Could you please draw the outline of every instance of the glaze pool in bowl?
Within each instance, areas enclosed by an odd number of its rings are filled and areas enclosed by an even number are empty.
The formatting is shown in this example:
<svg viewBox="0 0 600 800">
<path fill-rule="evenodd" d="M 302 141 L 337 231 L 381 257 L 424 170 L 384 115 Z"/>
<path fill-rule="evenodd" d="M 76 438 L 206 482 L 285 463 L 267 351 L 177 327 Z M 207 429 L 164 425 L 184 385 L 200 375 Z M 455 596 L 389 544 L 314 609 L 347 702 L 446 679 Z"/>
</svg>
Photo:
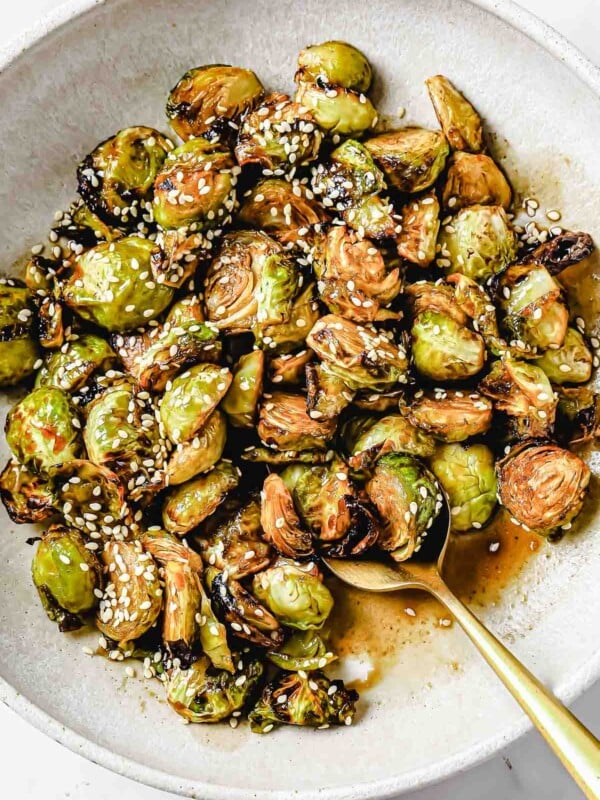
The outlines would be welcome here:
<svg viewBox="0 0 600 800">
<path fill-rule="evenodd" d="M 393 119 L 400 107 L 408 109 L 402 123 L 437 125 L 422 80 L 442 71 L 461 87 L 483 115 L 497 155 L 520 193 L 537 197 L 543 209 L 561 208 L 564 226 L 588 231 L 600 242 L 600 155 L 597 145 L 600 116 L 598 73 L 540 24 L 505 2 L 454 0 L 385 0 L 334 2 L 278 0 L 108 0 L 104 3 L 70 2 L 59 13 L 60 24 L 13 59 L 8 53 L 0 78 L 0 139 L 3 143 L 0 189 L 3 223 L 0 233 L 1 270 L 5 273 L 47 232 L 55 210 L 66 207 L 75 194 L 75 164 L 99 141 L 128 124 L 148 124 L 167 131 L 163 108 L 167 93 L 184 71 L 198 64 L 228 62 L 253 68 L 269 88 L 292 89 L 296 53 L 306 44 L 332 38 L 347 39 L 364 51 L 376 70 L 375 104 Z M 457 628 L 441 626 L 434 612 L 417 606 L 414 619 L 403 612 L 413 602 L 401 597 L 396 603 L 401 623 L 373 611 L 369 598 L 361 598 L 350 635 L 355 657 L 366 657 L 375 637 L 359 638 L 361 621 L 370 613 L 381 653 L 389 640 L 389 653 L 377 681 L 365 692 L 355 726 L 325 732 L 285 729 L 261 738 L 244 727 L 183 725 L 162 700 L 161 685 L 125 678 L 124 666 L 84 655 L 82 646 L 96 643 L 94 634 L 60 635 L 41 610 L 28 574 L 32 551 L 24 542 L 33 529 L 13 525 L 0 511 L 0 697 L 41 729 L 92 760 L 157 787 L 208 800 L 352 800 L 390 797 L 466 768 L 513 740 L 527 724 L 513 701 Z M 574 533 L 557 546 L 541 545 L 500 591 L 492 591 L 478 612 L 528 666 L 563 698 L 571 698 L 600 676 L 600 581 L 600 517 L 592 497 Z M 597 321 L 597 263 L 582 266 L 571 277 L 589 322 Z M 548 50 L 508 23 L 508 18 L 548 46 Z M 596 490 L 600 465 L 593 453 L 590 457 Z M 2 397 L 2 413 L 14 399 L 14 395 Z M 483 588 L 491 578 L 481 569 Z"/>
</svg>

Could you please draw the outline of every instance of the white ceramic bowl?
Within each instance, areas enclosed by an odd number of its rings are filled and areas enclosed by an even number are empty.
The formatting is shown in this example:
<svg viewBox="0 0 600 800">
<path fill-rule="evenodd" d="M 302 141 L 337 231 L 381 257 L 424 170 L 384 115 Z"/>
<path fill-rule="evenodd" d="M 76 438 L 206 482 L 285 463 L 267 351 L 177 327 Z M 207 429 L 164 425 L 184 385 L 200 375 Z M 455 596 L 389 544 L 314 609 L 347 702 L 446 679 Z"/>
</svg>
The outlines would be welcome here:
<svg viewBox="0 0 600 800">
<path fill-rule="evenodd" d="M 561 207 L 565 225 L 590 231 L 600 242 L 599 74 L 575 50 L 539 21 L 507 2 L 452 0 L 352 0 L 333 2 L 322 0 L 108 0 L 104 3 L 77 0 L 68 3 L 4 53 L 0 78 L 1 204 L 0 253 L 5 271 L 45 234 L 55 209 L 65 207 L 75 194 L 74 165 L 97 142 L 125 125 L 143 123 L 167 129 L 162 110 L 168 90 L 188 67 L 223 61 L 253 67 L 269 87 L 291 89 L 296 52 L 307 43 L 333 38 L 348 39 L 366 52 L 377 72 L 375 101 L 383 111 L 393 116 L 401 105 L 408 109 L 407 121 L 435 124 L 422 79 L 442 71 L 465 89 L 498 137 L 498 150 L 518 189 L 537 196 L 545 208 Z M 92 635 L 60 636 L 44 615 L 29 581 L 30 548 L 24 543 L 31 531 L 13 525 L 0 513 L 0 697 L 40 729 L 90 759 L 148 784 L 204 800 L 350 800 L 388 797 L 460 771 L 491 754 L 525 731 L 527 721 L 458 629 L 423 628 L 422 641 L 400 648 L 395 665 L 369 693 L 356 726 L 324 732 L 285 729 L 265 738 L 224 726 L 182 726 L 176 716 L 150 694 L 161 687 L 124 679 L 123 667 L 85 656 L 80 648 Z M 566 699 L 572 698 L 600 675 L 600 603 L 598 523 L 588 511 L 581 532 L 532 559 L 496 605 L 482 612 L 486 621 L 538 675 Z"/>
</svg>

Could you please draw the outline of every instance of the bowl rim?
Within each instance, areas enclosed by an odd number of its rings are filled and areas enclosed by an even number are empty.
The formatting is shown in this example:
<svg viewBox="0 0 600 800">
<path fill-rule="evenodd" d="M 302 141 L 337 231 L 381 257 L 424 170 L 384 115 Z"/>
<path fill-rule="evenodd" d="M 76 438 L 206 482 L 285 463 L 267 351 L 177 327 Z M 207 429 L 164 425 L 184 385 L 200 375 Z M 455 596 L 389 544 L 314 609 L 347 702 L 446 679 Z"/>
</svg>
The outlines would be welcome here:
<svg viewBox="0 0 600 800">
<path fill-rule="evenodd" d="M 248 790 L 180 778 L 116 753 L 69 728 L 22 695 L 0 675 L 0 701 L 40 731 L 78 755 L 123 776 L 161 790 L 188 797 L 209 800 L 289 800 L 290 792 L 286 790 Z M 439 762 L 432 767 L 421 767 L 391 778 L 347 787 L 336 787 L 294 792 L 296 800 L 385 800 L 437 783 L 472 768 L 486 760 L 533 728 L 532 724 L 523 713 L 518 720 L 490 738 Z M 600 70 L 573 44 L 544 21 L 512 0 L 465 0 L 471 4 L 499 18 L 528 37 L 565 65 L 600 98 Z M 44 14 L 20 34 L 0 46 L 0 77 L 23 54 L 50 33 L 98 6 L 106 5 L 116 0 L 64 0 L 60 5 Z M 600 678 L 600 651 L 553 690 L 564 703 L 570 703 Z"/>
</svg>

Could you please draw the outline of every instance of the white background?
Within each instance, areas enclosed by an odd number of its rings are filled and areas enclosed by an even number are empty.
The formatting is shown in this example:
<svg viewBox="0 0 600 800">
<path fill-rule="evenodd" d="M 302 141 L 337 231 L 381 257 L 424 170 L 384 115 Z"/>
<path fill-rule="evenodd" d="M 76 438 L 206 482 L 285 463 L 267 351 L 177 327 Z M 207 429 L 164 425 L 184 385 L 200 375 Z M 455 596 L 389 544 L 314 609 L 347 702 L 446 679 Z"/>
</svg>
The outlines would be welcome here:
<svg viewBox="0 0 600 800">
<path fill-rule="evenodd" d="M 111 773 L 71 753 L 32 728 L 7 708 L 0 706 L 0 743 L 2 754 L 1 796 L 15 800 L 111 800 L 118 796 L 128 800 L 174 800 L 174 796 L 148 788 Z M 537 734 L 530 734 L 490 761 L 462 775 L 431 788 L 406 796 L 406 800 L 558 800 L 579 800 L 583 796 L 573 785 Z M 600 0 L 521 0 L 521 5 L 536 13 L 575 43 L 586 55 L 600 66 Z M 29 27 L 41 15 L 60 4 L 60 0 L 21 0 L 17 3 L 1 0 L 2 7 L 0 33 L 0 44 Z M 573 705 L 574 711 L 596 734 L 600 734 L 600 682 Z"/>
</svg>

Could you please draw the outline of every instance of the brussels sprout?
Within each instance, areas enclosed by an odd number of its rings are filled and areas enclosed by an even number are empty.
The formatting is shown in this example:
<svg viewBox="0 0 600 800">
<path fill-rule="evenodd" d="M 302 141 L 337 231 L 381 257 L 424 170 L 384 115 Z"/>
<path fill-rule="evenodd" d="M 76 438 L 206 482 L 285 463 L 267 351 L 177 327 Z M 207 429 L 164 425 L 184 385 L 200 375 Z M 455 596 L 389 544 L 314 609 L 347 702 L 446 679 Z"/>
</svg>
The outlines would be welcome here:
<svg viewBox="0 0 600 800">
<path fill-rule="evenodd" d="M 270 359 L 268 366 L 270 382 L 274 384 L 283 384 L 291 386 L 297 386 L 301 384 L 306 374 L 306 368 L 315 355 L 309 349 L 304 349 L 296 353 L 289 353 Z"/>
<path fill-rule="evenodd" d="M 38 304 L 37 313 L 37 331 L 39 343 L 44 349 L 55 349 L 63 346 L 65 339 L 65 330 L 63 308 L 63 304 L 59 300 L 59 291 L 57 288 L 51 295 L 41 298 Z"/>
<path fill-rule="evenodd" d="M 433 380 L 444 381 L 462 380 L 474 376 L 483 368 L 486 358 L 485 344 L 481 336 L 445 314 L 431 311 L 427 311 L 418 315 L 411 327 L 412 353 L 416 369 L 423 375 Z"/>
<path fill-rule="evenodd" d="M 202 649 L 214 667 L 231 673 L 235 671 L 232 654 L 228 644 L 226 627 L 218 620 L 214 612 L 209 598 L 200 582 L 198 582 L 201 597 L 199 627 L 199 636 Z"/>
<path fill-rule="evenodd" d="M 205 519 L 212 514 L 230 491 L 236 488 L 239 480 L 239 471 L 228 461 L 222 460 L 210 472 L 199 476 L 175 488 L 167 494 L 163 508 L 163 523 L 166 530 L 179 535 L 184 535 L 195 528 Z"/>
<path fill-rule="evenodd" d="M 39 357 L 39 347 L 33 336 L 34 313 L 32 299 L 28 290 L 14 281 L 0 280 L 0 387 L 14 386 L 33 374 Z"/>
<path fill-rule="evenodd" d="M 401 388 L 383 393 L 373 393 L 366 391 L 357 392 L 353 400 L 353 405 L 358 409 L 374 413 L 381 413 L 392 410 L 397 410 L 398 404 L 404 396 L 405 389 Z"/>
<path fill-rule="evenodd" d="M 20 463 L 31 468 L 35 472 L 46 472 L 52 467 L 76 458 L 81 448 L 80 424 L 78 416 L 68 396 L 61 390 L 55 387 L 41 387 L 34 390 L 12 408 L 7 417 L 5 431 L 8 445 Z"/>
<path fill-rule="evenodd" d="M 501 206 L 506 210 L 510 209 L 512 198 L 512 192 L 509 184 L 503 173 L 491 157 L 483 154 L 474 154 L 457 151 L 451 157 L 443 190 L 443 206 L 453 214 L 462 208 L 474 205 L 486 205 Z"/>
<path fill-rule="evenodd" d="M 322 581 L 322 577 L 311 564 L 307 567 L 281 558 L 274 566 L 255 575 L 252 586 L 254 594 L 264 603 L 283 625 L 301 630 L 322 628 L 333 607 L 334 601 L 332 595 Z"/>
<path fill-rule="evenodd" d="M 346 689 L 342 681 L 338 680 L 331 681 L 321 672 L 301 672 L 283 672 L 273 681 L 266 686 L 260 699 L 249 716 L 252 731 L 259 734 L 269 733 L 276 725 L 285 724 L 316 727 L 328 727 L 332 724 L 352 724 L 355 712 L 355 704 L 359 697 L 355 690 Z"/>
<path fill-rule="evenodd" d="M 138 219 L 138 207 L 146 208 L 146 202 L 151 200 L 154 180 L 169 151 L 173 149 L 173 144 L 155 129 L 142 126 L 137 126 L 124 129 L 101 143 L 83 159 L 77 170 L 78 191 L 90 210 L 105 223 L 118 226 L 135 227 Z"/>
<path fill-rule="evenodd" d="M 465 445 L 453 443 L 440 445 L 429 462 L 431 469 L 445 491 L 451 508 L 451 525 L 453 530 L 461 532 L 474 528 L 479 529 L 488 521 L 496 506 L 497 483 L 494 468 L 494 456 L 491 450 L 484 444 Z"/>
<path fill-rule="evenodd" d="M 351 390 L 368 389 L 375 391 L 390 389 L 398 383 L 406 383 L 408 363 L 407 355 L 403 346 L 396 343 L 389 334 L 370 327 L 363 327 L 336 315 L 330 314 L 320 318 L 312 328 L 306 339 L 307 343 L 332 373 L 342 379 Z"/>
<path fill-rule="evenodd" d="M 287 322 L 290 318 L 295 294 L 300 284 L 299 275 L 294 261 L 286 255 L 276 254 L 266 258 L 257 284 L 255 293 L 257 306 L 256 321 L 253 328 L 258 344 L 262 344 L 263 336 L 263 331 L 269 331 L 271 325 L 276 325 Z M 271 341 L 271 337 L 267 335 L 267 346 Z"/>
<path fill-rule="evenodd" d="M 374 194 L 363 197 L 354 207 L 345 210 L 342 214 L 343 221 L 362 237 L 378 240 L 394 237 L 398 233 L 399 224 L 394 214 L 394 209 L 389 199 Z"/>
<path fill-rule="evenodd" d="M 315 365 L 309 364 L 306 368 L 306 378 L 307 390 L 306 407 L 310 417 L 319 421 L 335 419 L 352 400 L 354 394 L 349 391 L 344 382 L 338 377 L 330 372 L 325 365 Z"/>
<path fill-rule="evenodd" d="M 303 523 L 315 533 L 319 533 L 322 521 L 323 495 L 323 489 L 330 476 L 327 466 L 310 466 L 302 464 L 285 467 L 280 476 L 293 498 L 294 506 L 297 510 Z"/>
<path fill-rule="evenodd" d="M 524 257 L 523 263 L 536 263 L 546 267 L 551 275 L 556 275 L 566 268 L 578 263 L 591 255 L 595 248 L 594 242 L 589 234 L 582 232 L 564 231 L 539 245 Z"/>
<path fill-rule="evenodd" d="M 315 509 L 319 510 L 319 519 L 316 525 L 320 539 L 324 541 L 339 540 L 345 536 L 352 524 L 351 503 L 355 495 L 355 490 L 348 477 L 348 468 L 346 464 L 340 457 L 336 456 L 328 466 L 327 473 L 323 475 L 322 482 L 318 496 L 315 500 Z M 300 474 L 296 483 L 302 481 Z"/>
<path fill-rule="evenodd" d="M 150 256 L 154 246 L 153 242 L 133 236 L 124 238 L 112 243 L 103 243 L 85 252 L 77 258 L 72 275 L 64 286 L 64 298 L 67 305 L 84 319 L 94 323 L 112 332 L 129 330 L 147 323 L 161 314 L 173 299 L 173 289 L 148 279 L 150 272 Z"/>
<path fill-rule="evenodd" d="M 332 86 L 322 87 L 316 84 L 302 83 L 298 85 L 294 100 L 304 107 L 308 108 L 320 128 L 330 134 L 352 137 L 358 137 L 377 123 L 377 112 L 371 102 L 364 94 L 338 86 Z"/>
<path fill-rule="evenodd" d="M 570 527 L 570 523 L 581 510 L 590 480 L 590 471 L 586 464 L 574 453 L 551 444 L 527 446 L 508 456 L 498 467 L 499 494 L 500 501 L 521 524 L 541 533 L 548 533 L 558 527 Z"/>
<path fill-rule="evenodd" d="M 477 392 L 440 389 L 436 389 L 428 395 L 419 391 L 409 406 L 401 410 L 412 424 L 445 442 L 460 442 L 470 437 L 486 433 L 492 425 L 493 407 L 490 401 Z"/>
<path fill-rule="evenodd" d="M 201 574 L 203 570 L 203 564 L 201 556 L 189 547 L 187 543 L 179 539 L 174 535 L 166 532 L 156 525 L 141 534 L 139 538 L 144 550 L 150 554 L 158 564 L 164 566 L 169 562 L 176 562 L 188 565 L 194 572 Z"/>
<path fill-rule="evenodd" d="M 425 81 L 437 118 L 452 149 L 461 151 L 465 150 L 476 153 L 483 149 L 483 135 L 481 119 L 473 107 L 448 79 L 442 75 L 437 75 L 429 78 Z"/>
<path fill-rule="evenodd" d="M 213 412 L 193 439 L 179 443 L 171 453 L 166 468 L 166 476 L 169 485 L 180 485 L 190 480 L 197 475 L 208 471 L 220 460 L 225 447 L 227 436 L 227 424 L 225 415 L 218 409 Z"/>
<path fill-rule="evenodd" d="M 230 717 L 234 712 L 240 712 L 254 693 L 261 679 L 264 667 L 259 660 L 243 656 L 237 660 L 238 666 L 233 674 L 214 667 L 208 658 L 202 657 L 193 663 L 189 669 L 185 670 L 178 667 L 171 671 L 166 682 L 168 703 L 182 717 L 192 723 L 214 723 Z"/>
<path fill-rule="evenodd" d="M 375 161 L 384 173 L 389 184 L 400 191 L 412 193 L 424 190 L 433 185 L 444 167 L 449 151 L 448 143 L 442 132 L 416 127 L 407 127 L 399 130 L 388 131 L 365 141 L 365 146 L 372 154 Z"/>
<path fill-rule="evenodd" d="M 66 392 L 74 392 L 83 387 L 95 372 L 104 373 L 112 367 L 117 360 L 117 356 L 105 339 L 90 333 L 85 333 L 77 338 L 72 340 L 57 352 L 51 354 L 36 376 L 35 387 L 46 386 L 55 386 Z"/>
<path fill-rule="evenodd" d="M 410 202 L 402 208 L 401 229 L 396 239 L 398 254 L 403 258 L 420 266 L 429 266 L 436 256 L 436 246 L 440 225 L 440 207 L 436 194 L 432 191 Z"/>
<path fill-rule="evenodd" d="M 283 480 L 278 474 L 272 473 L 265 479 L 261 496 L 261 514 L 260 519 L 263 532 L 263 538 L 272 545 L 281 553 L 293 558 L 307 556 L 314 552 L 311 534 L 301 527 L 299 518 L 295 510 L 292 497 Z"/>
<path fill-rule="evenodd" d="M 380 548 L 390 551 L 393 560 L 402 561 L 408 559 L 420 549 L 423 539 L 436 518 L 442 506 L 442 498 L 435 476 L 421 463 L 411 456 L 394 453 L 382 457 L 377 462 L 371 478 L 366 485 L 366 489 L 371 499 L 375 504 L 385 524 L 378 541 Z"/>
<path fill-rule="evenodd" d="M 316 83 L 342 87 L 361 92 L 368 92 L 372 81 L 372 72 L 370 64 L 364 55 L 355 47 L 345 42 L 333 40 L 317 45 L 311 45 L 300 52 L 298 58 L 298 69 L 295 76 L 296 82 Z"/>
<path fill-rule="evenodd" d="M 358 141 L 347 139 L 332 152 L 329 164 L 320 163 L 313 171 L 312 185 L 315 193 L 322 197 L 323 205 L 342 211 L 356 204 L 365 196 L 377 193 L 385 188 L 384 175 L 376 165 L 370 152 Z"/>
<path fill-rule="evenodd" d="M 241 356 L 234 369 L 232 382 L 229 389 L 222 402 L 221 407 L 226 413 L 233 427 L 254 427 L 257 406 L 262 393 L 264 366 L 265 359 L 262 350 L 256 350 Z"/>
<path fill-rule="evenodd" d="M 534 363 L 543 370 L 552 383 L 556 384 L 571 383 L 585 383 L 590 380 L 592 372 L 592 364 L 593 356 L 586 343 L 584 338 L 577 329 L 568 327 L 562 346 L 557 349 L 549 349 L 539 358 Z"/>
<path fill-rule="evenodd" d="M 414 321 L 423 312 L 435 312 L 449 317 L 462 327 L 468 323 L 468 314 L 457 301 L 455 292 L 452 287 L 445 283 L 441 279 L 435 282 L 421 280 L 415 283 L 406 284 L 405 291 L 411 316 Z"/>
<path fill-rule="evenodd" d="M 276 353 L 287 353 L 305 345 L 306 332 L 315 324 L 319 317 L 319 305 L 315 297 L 315 284 L 311 283 L 296 297 L 291 307 L 289 319 L 280 323 L 264 324 L 260 332 L 260 346 Z"/>
<path fill-rule="evenodd" d="M 278 620 L 250 593 L 237 581 L 227 578 L 225 574 L 210 568 L 208 578 L 213 606 L 225 620 L 238 638 L 245 639 L 259 646 L 269 649 L 278 648 L 284 641 L 284 632 Z"/>
<path fill-rule="evenodd" d="M 57 501 L 52 482 L 36 475 L 13 459 L 11 459 L 0 475 L 0 496 L 10 518 L 17 523 L 31 523 L 40 522 L 50 517 L 55 513 L 54 506 Z"/>
<path fill-rule="evenodd" d="M 102 571 L 96 556 L 85 546 L 85 541 L 79 532 L 61 525 L 53 525 L 43 534 L 32 563 L 32 578 L 49 619 L 57 623 L 61 632 L 76 630 L 83 625 L 81 615 L 93 610 L 99 604 L 95 593 L 103 588 Z"/>
<path fill-rule="evenodd" d="M 118 225 L 116 217 L 109 225 L 96 214 L 81 200 L 76 200 L 71 206 L 57 226 L 52 229 L 59 237 L 63 236 L 70 241 L 74 241 L 85 246 L 93 246 L 101 241 L 113 241 L 123 236 L 124 232 L 122 228 L 112 226 Z"/>
<path fill-rule="evenodd" d="M 152 275 L 156 282 L 172 288 L 180 288 L 193 279 L 200 265 L 211 257 L 214 241 L 214 234 L 210 229 L 206 234 L 190 229 L 194 226 L 172 229 L 159 229 L 155 238 L 155 246 L 151 254 L 151 265 Z"/>
<path fill-rule="evenodd" d="M 242 451 L 242 459 L 249 462 L 275 465 L 301 463 L 304 464 L 323 464 L 331 461 L 334 455 L 332 450 L 274 450 L 269 447 L 251 446 Z"/>
<path fill-rule="evenodd" d="M 174 131 L 184 140 L 203 135 L 210 139 L 227 133 L 230 123 L 234 123 L 233 130 L 237 129 L 236 123 L 244 111 L 253 107 L 263 94 L 263 87 L 256 75 L 251 70 L 225 65 L 206 65 L 187 71 L 170 92 L 166 108 L 166 114 Z"/>
<path fill-rule="evenodd" d="M 399 414 L 392 414 L 375 421 L 355 439 L 351 446 L 349 463 L 353 469 L 359 470 L 367 468 L 373 464 L 378 458 L 388 453 L 404 453 L 421 457 L 426 457 L 432 455 L 435 449 L 434 439 L 429 434 L 421 430 Z"/>
<path fill-rule="evenodd" d="M 278 174 L 282 171 L 288 171 L 313 161 L 317 158 L 323 135 L 310 112 L 298 103 L 291 101 L 287 95 L 274 93 L 264 98 L 259 106 L 244 116 L 239 132 L 235 152 L 238 163 L 243 166 L 250 163 L 256 163 Z"/>
<path fill-rule="evenodd" d="M 402 287 L 399 268 L 387 269 L 381 251 L 366 239 L 361 239 L 346 227 L 341 225 L 331 227 L 328 232 L 317 239 L 313 252 L 313 267 L 318 280 L 318 288 L 321 299 L 331 312 L 360 323 L 393 317 L 393 313 L 382 310 L 398 295 Z"/>
<path fill-rule="evenodd" d="M 309 672 L 324 668 L 336 660 L 336 656 L 328 650 L 321 636 L 313 630 L 309 629 L 305 631 L 295 631 L 279 650 L 267 653 L 267 659 L 280 669 L 296 672 L 302 671 Z"/>
<path fill-rule="evenodd" d="M 446 224 L 442 226 L 439 239 L 441 257 L 437 262 L 442 266 L 447 267 L 449 271 L 462 273 L 475 280 L 483 281 L 502 270 L 517 257 L 517 238 L 502 206 L 486 205 L 474 205 L 460 211 Z"/>
<path fill-rule="evenodd" d="M 200 364 L 192 367 L 184 373 L 175 378 L 172 384 L 168 385 L 160 405 L 160 417 L 167 435 L 174 444 L 187 441 L 193 438 L 201 429 L 227 392 L 232 380 L 231 372 L 226 368 L 211 364 Z"/>
<path fill-rule="evenodd" d="M 167 561 L 163 567 L 164 588 L 166 600 L 163 618 L 163 640 L 172 658 L 177 658 L 182 669 L 188 668 L 195 658 L 196 645 L 198 634 L 198 624 L 197 620 L 200 616 L 200 605 L 201 599 L 198 586 L 199 580 L 197 575 L 188 564 L 176 561 Z"/>
<path fill-rule="evenodd" d="M 557 429 L 562 439 L 569 444 L 584 443 L 597 438 L 600 434 L 600 395 L 595 393 L 591 388 L 579 386 L 570 388 L 559 386 L 557 390 L 558 399 L 557 414 Z"/>
<path fill-rule="evenodd" d="M 238 214 L 238 218 L 242 225 L 261 230 L 268 234 L 285 246 L 297 246 L 306 250 L 311 243 L 314 230 L 319 227 L 327 218 L 325 211 L 314 199 L 312 192 L 296 179 L 292 182 L 279 178 L 269 178 L 261 181 L 252 189 L 247 192 Z"/>
<path fill-rule="evenodd" d="M 144 551 L 139 541 L 115 541 L 106 543 L 101 556 L 108 578 L 96 617 L 96 624 L 102 634 L 116 642 L 129 642 L 139 638 L 154 625 L 160 613 L 163 602 L 163 592 L 159 578 L 157 566 L 150 554 Z M 118 597 L 116 606 L 111 602 L 114 597 Z"/>
<path fill-rule="evenodd" d="M 348 520 L 344 525 L 346 529 L 343 538 L 334 541 L 322 550 L 323 555 L 332 558 L 344 558 L 355 557 L 362 554 L 377 543 L 380 537 L 381 529 L 376 509 L 374 505 L 362 498 L 358 499 L 348 495 L 344 497 L 343 502 Z M 329 519 L 333 519 L 333 510 Z"/>
<path fill-rule="evenodd" d="M 266 401 L 261 406 L 257 431 L 261 441 L 271 448 L 282 450 L 294 450 L 325 449 L 327 444 L 334 434 L 336 425 L 335 420 L 318 421 L 311 418 L 307 412 L 306 403 L 304 396 L 279 392 L 275 392 L 266 397 Z"/>
</svg>

